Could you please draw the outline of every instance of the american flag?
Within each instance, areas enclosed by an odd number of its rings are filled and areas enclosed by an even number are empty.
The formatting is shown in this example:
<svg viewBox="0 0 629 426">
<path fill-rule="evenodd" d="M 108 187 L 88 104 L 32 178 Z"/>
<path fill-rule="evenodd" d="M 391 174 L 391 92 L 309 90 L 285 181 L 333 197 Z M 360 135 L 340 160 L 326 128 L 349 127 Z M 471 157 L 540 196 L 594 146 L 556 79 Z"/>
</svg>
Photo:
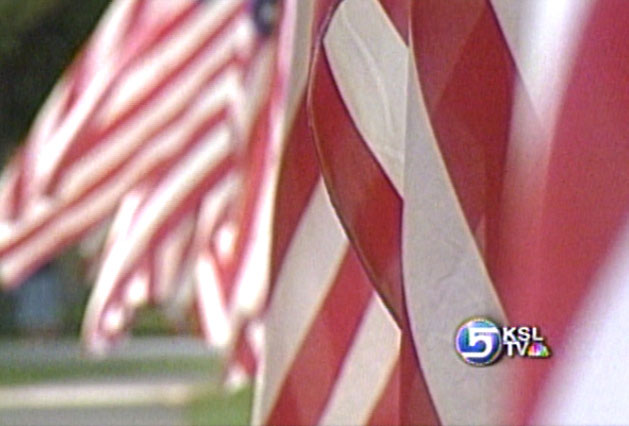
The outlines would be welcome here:
<svg viewBox="0 0 629 426">
<path fill-rule="evenodd" d="M 267 109 L 271 142 L 281 159 L 276 186 L 270 262 L 270 295 L 263 314 L 264 340 L 256 390 L 253 423 L 288 424 L 574 424 L 629 423 L 626 368 L 627 271 L 627 134 L 627 26 L 629 6 L 620 0 L 515 2 L 473 0 L 460 4 L 438 0 L 285 0 L 273 92 Z M 238 13 L 232 2 L 216 0 L 205 5 L 178 2 L 167 17 L 142 15 L 143 6 L 114 9 L 110 16 L 131 23 L 102 34 L 103 75 L 96 79 L 80 77 L 89 72 L 100 75 L 96 53 L 82 56 L 56 92 L 26 145 L 8 170 L 2 197 L 3 232 L 7 235 L 1 272 L 11 283 L 106 214 L 62 217 L 52 206 L 90 205 L 82 158 L 102 153 L 76 141 L 112 140 L 154 125 L 155 133 L 137 135 L 143 143 L 180 120 L 193 133 L 196 124 L 183 120 L 198 91 L 189 78 L 173 98 L 181 102 L 153 117 L 138 127 L 139 109 L 168 92 L 149 94 L 150 82 L 122 77 L 138 66 L 137 76 L 165 72 L 174 83 L 178 71 L 152 59 L 135 63 L 135 55 L 151 59 L 152 43 L 165 43 L 180 22 L 191 32 L 220 28 L 199 18 L 204 7 L 224 7 L 224 19 Z M 210 335 L 222 333 L 209 313 L 220 311 L 225 325 L 238 316 L 225 300 L 238 292 L 219 284 L 224 280 L 234 284 L 250 233 L 233 233 L 233 227 L 252 230 L 253 224 L 239 221 L 248 201 L 231 210 L 230 195 L 199 198 L 168 235 L 190 242 L 189 220 L 201 224 L 191 237 L 206 242 L 197 275 L 212 275 L 216 286 L 196 286 L 206 304 L 205 325 Z M 487 316 L 506 324 L 540 326 L 554 351 L 550 361 L 506 360 L 488 368 L 474 369 L 457 359 L 452 338 L 459 323 L 473 316 Z M 153 198 L 163 176 L 181 175 L 183 185 L 195 185 L 185 174 L 196 163 L 205 173 L 215 169 L 198 156 L 186 156 L 189 142 L 150 163 L 152 151 L 145 153 L 147 165 L 187 164 L 129 183 L 114 232 L 140 233 L 131 239 L 142 242 L 143 227 L 163 226 L 180 203 L 171 206 L 163 200 L 187 194 L 173 189 Z M 114 282 L 128 289 L 143 288 L 126 279 L 152 275 L 151 249 L 137 256 L 112 255 Z M 255 332 L 248 330 L 246 316 L 234 333 L 236 359 L 249 373 L 257 367 Z M 114 41 L 135 31 L 142 36 L 120 54 Z M 188 67 L 195 62 L 179 47 L 172 53 Z M 162 202 L 162 209 L 141 209 L 150 202 Z M 45 231 L 66 232 L 57 242 Z M 147 292 L 129 290 L 131 302 Z M 135 160 L 121 141 L 121 154 Z M 157 210 L 154 222 L 141 216 Z"/>
<path fill-rule="evenodd" d="M 236 297 L 221 298 L 223 292 L 237 294 L 236 288 L 264 292 L 264 270 L 253 278 L 237 276 L 264 238 L 250 238 L 258 226 L 258 208 L 266 173 L 266 135 L 260 124 L 266 124 L 267 80 L 274 50 L 266 38 L 273 25 L 272 10 L 240 0 L 166 2 L 150 0 L 113 1 L 95 33 L 42 110 L 24 148 L 7 169 L 2 189 L 4 238 L 0 252 L 0 267 L 6 285 L 18 285 L 31 271 L 116 213 L 100 263 L 101 267 L 87 310 L 83 330 L 88 347 L 96 350 L 107 346 L 128 326 L 136 308 L 148 302 L 163 303 L 184 292 L 194 280 L 198 306 L 211 305 L 236 317 L 250 314 L 251 306 L 240 306 Z M 233 255 L 226 259 L 212 249 L 226 227 L 235 225 L 237 233 Z M 212 344 L 222 343 L 210 330 L 224 325 L 199 308 L 203 330 Z M 214 281 L 193 272 L 210 255 L 219 267 L 220 276 Z M 228 333 L 237 334 L 236 321 L 244 327 L 247 320 L 230 318 Z M 264 253 L 256 253 L 257 258 L 265 259 Z M 215 285 L 217 293 L 206 291 Z M 247 278 L 249 286 L 239 286 Z"/>
<path fill-rule="evenodd" d="M 625 389 L 629 379 L 620 369 L 621 320 L 626 317 L 626 194 L 625 183 L 626 131 L 625 12 L 629 9 L 623 2 L 524 2 L 474 1 L 465 3 L 344 0 L 340 2 L 299 2 L 295 26 L 302 29 L 300 52 L 320 42 L 310 69 L 308 111 L 303 104 L 303 86 L 293 85 L 294 109 L 287 108 L 286 143 L 276 205 L 271 297 L 267 315 L 266 356 L 258 389 L 254 422 L 277 424 L 441 423 L 450 424 L 541 423 L 623 423 L 627 420 Z M 426 392 L 414 401 L 401 399 L 392 417 L 372 421 L 381 401 L 374 394 L 380 387 L 364 383 L 391 364 L 380 357 L 387 340 L 381 336 L 365 349 L 373 356 L 347 384 L 353 361 L 370 316 L 359 312 L 369 299 L 361 283 L 372 285 L 392 328 L 412 339 Z M 474 369 L 459 361 L 453 347 L 453 335 L 459 324 L 472 316 L 487 316 L 506 324 L 539 325 L 555 351 L 550 361 L 504 361 L 490 368 Z M 350 293 L 342 294 L 338 285 L 352 258 L 360 260 Z M 295 74 L 303 79 L 308 72 L 299 67 L 309 58 L 294 59 Z M 314 37 L 303 28 L 306 22 L 315 22 Z M 316 142 L 319 165 L 315 164 L 312 143 Z M 321 173 L 329 192 L 330 201 L 322 187 Z M 409 385 L 401 384 L 398 393 L 408 392 Z M 402 378 L 413 371 L 402 366 Z"/>
<path fill-rule="evenodd" d="M 496 280 L 499 290 L 513 288 L 503 303 L 512 322 L 539 324 L 553 347 L 554 353 L 549 362 L 521 364 L 517 370 L 519 397 L 514 402 L 520 422 L 563 424 L 623 424 L 629 422 L 628 399 L 625 391 L 629 377 L 621 367 L 628 345 L 622 335 L 627 317 L 627 212 L 629 193 L 625 185 L 628 129 L 626 120 L 628 97 L 627 28 L 624 24 L 629 16 L 629 5 L 621 1 L 594 1 L 577 4 L 543 4 L 534 9 L 538 31 L 522 54 L 514 56 L 523 76 L 523 85 L 532 107 L 517 107 L 515 134 L 510 143 L 514 145 L 507 191 L 509 207 L 504 210 L 504 248 L 499 255 Z"/>
<path fill-rule="evenodd" d="M 309 1 L 285 2 L 284 17 L 281 34 L 287 36 L 286 44 L 292 46 L 286 60 L 292 70 L 283 98 L 285 119 L 279 124 L 278 137 L 284 141 L 275 209 L 271 274 L 271 294 L 265 315 L 265 345 L 254 410 L 254 423 L 287 424 L 310 424 L 395 423 L 399 421 L 401 373 L 401 334 L 395 320 L 373 288 L 368 277 L 337 218 L 326 192 L 317 162 L 315 148 L 307 122 L 306 87 L 311 43 L 330 5 Z"/>
<path fill-rule="evenodd" d="M 119 334 L 129 324 L 135 308 L 142 302 L 164 303 L 173 297 L 178 288 L 195 279 L 197 302 L 202 327 L 211 343 L 225 345 L 232 327 L 222 331 L 223 335 L 214 331 L 225 325 L 213 311 L 223 310 L 232 305 L 223 293 L 231 288 L 243 263 L 242 255 L 251 244 L 250 228 L 257 215 L 256 208 L 265 169 L 257 163 L 264 164 L 266 140 L 249 130 L 263 108 L 271 52 L 269 45 L 257 37 L 249 8 L 242 1 L 238 8 L 240 14 L 225 13 L 220 2 L 202 12 L 226 21 L 215 27 L 213 39 L 227 45 L 226 50 L 217 42 L 206 45 L 210 67 L 195 69 L 192 78 L 204 73 L 209 76 L 202 87 L 188 101 L 181 120 L 200 120 L 190 135 L 190 149 L 144 178 L 125 198 L 119 212 L 119 222 L 127 222 L 124 230 L 112 228 L 112 241 L 102 263 L 101 270 L 88 305 L 84 329 L 84 334 L 90 347 L 96 348 Z M 224 256 L 212 249 L 220 242 L 230 226 L 237 230 L 234 253 Z M 217 266 L 216 274 L 193 274 L 198 262 Z M 178 122 L 164 129 L 165 133 L 177 130 Z M 126 201 L 137 208 L 127 208 Z"/>
<path fill-rule="evenodd" d="M 14 285 L 65 247 L 77 241 L 104 219 L 112 215 L 124 194 L 149 176 L 157 174 L 195 149 L 195 143 L 228 112 L 222 99 L 231 96 L 228 90 L 213 90 L 213 85 L 234 84 L 238 76 L 225 70 L 238 64 L 239 54 L 250 48 L 250 23 L 243 19 L 244 2 L 231 0 L 166 2 L 155 0 L 114 1 L 86 48 L 48 101 L 27 140 L 24 148 L 7 172 L 2 198 L 11 201 L 3 218 L 0 246 L 0 274 L 6 286 Z"/>
</svg>

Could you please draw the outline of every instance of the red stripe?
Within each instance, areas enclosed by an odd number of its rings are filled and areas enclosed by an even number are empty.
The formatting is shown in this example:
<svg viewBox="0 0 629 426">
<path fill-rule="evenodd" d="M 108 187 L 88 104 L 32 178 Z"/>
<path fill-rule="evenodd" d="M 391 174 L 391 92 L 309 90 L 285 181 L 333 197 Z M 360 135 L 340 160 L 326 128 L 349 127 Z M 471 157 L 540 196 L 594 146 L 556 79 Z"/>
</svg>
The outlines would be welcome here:
<svg viewBox="0 0 629 426">
<path fill-rule="evenodd" d="M 404 317 L 405 321 L 402 327 L 402 336 L 400 352 L 401 377 L 400 382 L 400 400 L 399 405 L 401 409 L 399 416 L 401 424 L 413 424 L 436 425 L 440 424 L 438 414 L 432 400 L 431 395 L 422 373 L 415 346 L 412 340 L 412 336 L 407 314 L 405 312 Z"/>
<path fill-rule="evenodd" d="M 130 68 L 141 61 L 150 52 L 139 55 L 121 69 L 109 88 L 99 101 L 99 105 L 94 110 L 60 161 L 51 180 L 49 191 L 54 192 L 66 169 L 103 143 L 117 131 L 147 109 L 174 81 L 204 53 L 211 50 L 213 43 L 221 36 L 225 35 L 226 31 L 242 12 L 238 10 L 230 15 L 214 32 L 210 34 L 200 43 L 198 47 L 161 78 L 149 91 L 138 98 L 133 100 L 131 105 L 111 123 L 104 128 L 99 128 L 96 118 L 116 86 L 122 79 Z M 211 75 L 218 75 L 230 65 L 235 64 L 237 59 L 235 55 L 231 55 L 228 62 L 220 65 L 218 70 L 214 71 Z"/>
<path fill-rule="evenodd" d="M 287 139 L 288 141 L 282 160 L 275 203 L 275 215 L 273 227 L 273 241 L 271 267 L 271 284 L 275 283 L 289 245 L 292 238 L 319 178 L 319 172 L 316 162 L 315 151 L 311 134 L 308 127 L 308 121 L 305 102 L 301 102 L 300 106 Z"/>
<path fill-rule="evenodd" d="M 505 158 L 510 125 L 516 74 L 515 66 L 504 38 L 490 5 L 485 2 L 469 3 L 464 9 L 453 3 L 435 0 L 413 3 L 411 20 L 414 52 L 424 95 L 434 132 L 470 228 L 475 230 L 484 215 L 487 227 L 487 245 L 486 260 L 492 275 L 494 259 L 497 253 L 497 234 L 499 207 L 501 198 Z"/>
<path fill-rule="evenodd" d="M 400 392 L 401 384 L 400 382 L 401 370 L 399 359 L 389 379 L 389 380 L 367 422 L 368 425 L 379 426 L 405 424 L 410 424 L 401 421 L 400 414 Z"/>
<path fill-rule="evenodd" d="M 264 176 L 268 171 L 268 150 L 270 146 L 269 105 L 269 96 L 261 109 L 254 123 L 252 132 L 249 137 L 249 142 L 244 157 L 239 159 L 240 164 L 246 169 L 245 178 L 243 183 L 244 189 L 242 196 L 243 205 L 238 216 L 238 230 L 233 259 L 228 266 L 226 286 L 225 290 L 227 303 L 230 304 L 233 296 L 237 275 L 241 270 L 250 245 L 255 237 L 252 233 L 257 217 L 256 211 L 259 207 L 260 198 Z"/>
<path fill-rule="evenodd" d="M 378 0 L 387 14 L 390 20 L 404 41 L 408 41 L 408 39 L 410 7 L 411 1 L 409 0 Z"/>
<path fill-rule="evenodd" d="M 400 325 L 402 310 L 401 233 L 402 200 L 357 130 L 337 88 L 328 60 L 322 50 L 318 50 L 315 55 L 310 90 L 310 111 L 314 134 L 317 145 L 322 173 L 329 189 L 331 199 L 351 240 L 373 283 Z M 378 223 L 384 226 L 373 226 Z"/>
<path fill-rule="evenodd" d="M 230 363 L 233 366 L 238 365 L 245 370 L 248 376 L 253 377 L 256 371 L 258 361 L 248 337 L 246 324 L 243 324 L 239 330 L 234 351 Z"/>
<path fill-rule="evenodd" d="M 274 209 L 272 254 L 271 261 L 270 294 L 282 264 L 284 257 L 296 228 L 319 178 L 320 173 L 317 163 L 313 137 L 309 127 L 305 88 L 294 117 L 286 117 L 290 124 L 289 131 L 285 138 L 286 144 L 281 163 Z M 321 27 L 332 9 L 338 4 L 340 0 L 317 0 L 315 4 L 313 23 L 313 34 L 319 33 L 316 29 Z M 290 91 L 296 88 L 286 88 Z M 309 47 L 312 51 L 314 45 Z"/>
<path fill-rule="evenodd" d="M 6 183 L 10 185 L 9 190 L 9 207 L 8 211 L 9 215 L 6 219 L 17 219 L 23 204 L 25 185 L 27 181 L 25 174 L 26 173 L 24 161 L 25 157 L 24 150 L 19 148 L 9 167 L 11 167 L 10 173 L 15 175 Z"/>
<path fill-rule="evenodd" d="M 114 178 L 116 170 L 94 183 L 83 196 L 72 200 L 54 211 L 47 219 L 39 225 L 31 229 L 12 244 L 0 248 L 0 256 L 5 256 L 12 250 L 17 250 L 19 245 L 26 243 L 37 233 L 43 233 L 66 214 L 68 209 L 76 207 L 85 202 L 89 202 L 89 197 Z M 24 271 L 20 271 L 15 279 L 5 285 L 11 286 L 15 285 L 30 274 L 36 267 L 41 265 L 61 249 L 74 242 L 113 211 L 116 204 L 112 204 L 110 209 L 96 218 L 86 226 L 76 228 L 59 238 L 55 245 L 49 249 L 41 256 L 37 258 L 32 258 L 32 264 L 27 266 Z M 170 167 L 171 162 L 175 162 L 180 158 L 185 155 L 198 139 L 203 137 L 218 124 L 224 122 L 227 116 L 227 112 L 224 108 L 221 113 L 202 123 L 198 127 L 187 140 L 183 150 L 170 158 L 166 158 L 159 163 L 151 170 L 149 174 L 158 174 L 165 173 Z M 125 164 L 121 168 L 131 167 L 133 165 Z"/>
<path fill-rule="evenodd" d="M 285 377 L 278 398 L 265 423 L 276 425 L 316 424 L 322 414 L 345 358 L 350 348 L 373 293 L 371 286 L 353 250 L 349 248 L 335 279 L 333 286 L 327 295 L 317 316 L 310 328 L 288 373 Z"/>
</svg>

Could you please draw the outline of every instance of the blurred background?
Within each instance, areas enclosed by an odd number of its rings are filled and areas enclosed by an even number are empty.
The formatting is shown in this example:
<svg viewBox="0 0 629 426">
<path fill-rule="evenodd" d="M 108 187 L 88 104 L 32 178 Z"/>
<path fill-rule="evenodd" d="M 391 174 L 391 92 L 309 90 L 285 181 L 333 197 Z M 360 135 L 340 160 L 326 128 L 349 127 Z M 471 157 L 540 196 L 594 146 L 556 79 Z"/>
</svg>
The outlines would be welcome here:
<svg viewBox="0 0 629 426">
<path fill-rule="evenodd" d="M 73 424 L 165 424 L 172 425 L 247 424 L 252 389 L 245 386 L 231 392 L 221 388 L 221 358 L 209 350 L 197 335 L 193 321 L 182 323 L 176 331 L 165 319 L 164 313 L 156 309 L 145 309 L 138 314 L 132 333 L 135 338 L 122 344 L 110 355 L 100 360 L 86 356 L 81 350 L 78 334 L 90 286 L 84 263 L 72 249 L 43 268 L 22 286 L 12 292 L 0 292 L 0 425 Z M 26 134 L 33 119 L 55 83 L 90 33 L 109 0 L 0 0 L 0 161 L 4 165 Z"/>
</svg>

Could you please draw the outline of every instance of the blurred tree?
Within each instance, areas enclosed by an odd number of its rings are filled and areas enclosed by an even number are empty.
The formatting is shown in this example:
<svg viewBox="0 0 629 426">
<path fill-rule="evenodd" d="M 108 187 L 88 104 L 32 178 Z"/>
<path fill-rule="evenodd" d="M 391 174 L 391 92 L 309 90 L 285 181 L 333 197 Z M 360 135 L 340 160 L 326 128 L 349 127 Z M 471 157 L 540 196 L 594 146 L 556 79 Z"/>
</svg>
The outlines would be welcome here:
<svg viewBox="0 0 629 426">
<path fill-rule="evenodd" d="M 91 31 L 109 0 L 0 0 L 0 158 L 3 164 L 7 156 L 24 137 L 34 116 L 64 69 L 71 61 Z"/>
</svg>

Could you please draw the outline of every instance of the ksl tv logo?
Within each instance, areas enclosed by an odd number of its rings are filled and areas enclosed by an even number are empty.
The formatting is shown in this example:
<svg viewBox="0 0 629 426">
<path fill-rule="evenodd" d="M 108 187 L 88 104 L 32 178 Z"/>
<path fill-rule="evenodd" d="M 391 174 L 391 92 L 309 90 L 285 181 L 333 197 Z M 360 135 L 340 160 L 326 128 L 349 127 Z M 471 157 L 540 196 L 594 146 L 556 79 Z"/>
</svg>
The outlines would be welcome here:
<svg viewBox="0 0 629 426">
<path fill-rule="evenodd" d="M 465 322 L 458 328 L 455 339 L 455 347 L 457 352 L 466 363 L 475 366 L 487 366 L 494 363 L 504 354 L 510 358 L 517 356 L 527 358 L 541 359 L 548 358 L 551 354 L 550 349 L 540 331 L 538 327 L 521 326 L 517 327 L 500 327 L 490 320 L 485 318 L 474 318 Z"/>
</svg>

